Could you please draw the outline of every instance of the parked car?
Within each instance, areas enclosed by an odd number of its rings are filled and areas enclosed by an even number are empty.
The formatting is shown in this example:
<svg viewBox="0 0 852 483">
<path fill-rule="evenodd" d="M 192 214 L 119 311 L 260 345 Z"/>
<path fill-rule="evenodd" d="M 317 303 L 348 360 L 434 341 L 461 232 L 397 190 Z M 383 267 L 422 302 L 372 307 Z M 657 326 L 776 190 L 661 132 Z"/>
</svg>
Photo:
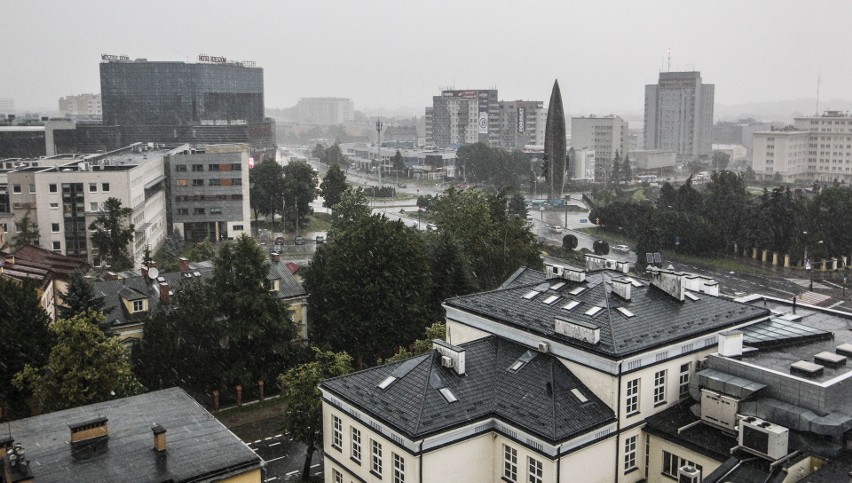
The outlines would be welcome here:
<svg viewBox="0 0 852 483">
<path fill-rule="evenodd" d="M 610 249 L 614 252 L 619 253 L 626 254 L 630 252 L 630 247 L 626 245 L 615 245 Z"/>
<path fill-rule="evenodd" d="M 303 245 L 305 244 L 305 240 L 303 236 L 299 235 L 296 235 L 295 238 L 295 245 Z"/>
<path fill-rule="evenodd" d="M 316 243 L 317 244 L 321 244 L 325 243 L 325 237 L 322 235 L 317 235 L 315 239 Z"/>
<path fill-rule="evenodd" d="M 426 224 L 426 230 L 429 231 L 437 231 L 438 229 L 437 225 L 431 223 L 427 223 L 429 224 Z"/>
<path fill-rule="evenodd" d="M 550 230 L 554 233 L 558 233 L 556 234 L 562 233 L 563 229 L 562 226 L 558 225 L 554 225 L 550 227 Z"/>
</svg>

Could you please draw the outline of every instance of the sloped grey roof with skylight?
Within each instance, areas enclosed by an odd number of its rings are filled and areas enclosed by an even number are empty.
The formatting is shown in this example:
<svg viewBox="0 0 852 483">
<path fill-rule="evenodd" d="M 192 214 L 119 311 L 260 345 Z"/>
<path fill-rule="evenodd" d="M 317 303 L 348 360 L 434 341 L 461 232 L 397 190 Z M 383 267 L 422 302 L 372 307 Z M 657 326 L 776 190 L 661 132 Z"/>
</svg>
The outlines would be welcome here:
<svg viewBox="0 0 852 483">
<path fill-rule="evenodd" d="M 554 443 L 589 431 L 614 421 L 614 413 L 555 357 L 495 336 L 491 336 L 461 345 L 467 354 L 465 375 L 458 375 L 453 369 L 442 366 L 440 354 L 436 351 L 397 363 L 380 366 L 324 381 L 320 385 L 321 389 L 328 391 L 413 439 L 418 439 L 459 426 L 493 417 Z"/>
<path fill-rule="evenodd" d="M 546 273 L 526 268 L 514 274 L 497 290 L 451 298 L 445 301 L 446 306 L 474 314 L 499 324 L 538 334 L 551 340 L 610 358 L 621 358 L 686 339 L 717 332 L 722 329 L 751 321 L 757 321 L 769 315 L 769 311 L 765 308 L 739 303 L 702 293 L 692 297 L 686 296 L 681 300 L 646 280 L 634 277 L 626 279 L 622 273 L 607 270 L 587 273 L 584 281 L 568 281 L 556 278 L 546 280 Z M 600 338 L 598 343 L 585 342 L 556 332 L 554 322 L 557 317 L 577 322 L 577 325 L 589 324 L 599 328 Z M 612 279 L 629 282 L 629 300 L 617 295 L 612 290 Z"/>
</svg>

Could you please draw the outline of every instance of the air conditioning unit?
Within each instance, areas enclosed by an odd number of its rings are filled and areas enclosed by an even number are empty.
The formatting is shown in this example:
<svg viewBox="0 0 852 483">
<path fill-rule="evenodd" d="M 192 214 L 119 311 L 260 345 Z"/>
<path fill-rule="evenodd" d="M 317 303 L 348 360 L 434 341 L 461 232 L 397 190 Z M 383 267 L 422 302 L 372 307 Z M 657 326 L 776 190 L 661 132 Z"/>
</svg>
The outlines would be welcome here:
<svg viewBox="0 0 852 483">
<path fill-rule="evenodd" d="M 453 368 L 453 360 L 451 357 L 447 356 L 442 356 L 441 359 L 441 365 L 444 367 L 449 368 Z"/>
<path fill-rule="evenodd" d="M 706 356 L 705 358 L 699 359 L 696 363 L 696 372 L 701 371 L 707 369 L 708 363 L 708 359 Z"/>
<path fill-rule="evenodd" d="M 679 468 L 678 473 L 678 483 L 702 483 L 701 471 L 695 467 L 690 465 L 686 465 Z"/>
<path fill-rule="evenodd" d="M 738 407 L 739 400 L 730 396 L 718 393 L 705 389 L 701 389 L 701 420 L 716 426 L 731 430 L 736 430 Z"/>
<path fill-rule="evenodd" d="M 738 443 L 740 447 L 749 452 L 769 460 L 774 461 L 784 457 L 788 454 L 789 429 L 754 417 L 745 417 L 740 420 Z"/>
<path fill-rule="evenodd" d="M 538 345 L 538 351 L 544 353 L 548 353 L 549 351 L 549 343 L 547 342 L 539 342 Z"/>
</svg>

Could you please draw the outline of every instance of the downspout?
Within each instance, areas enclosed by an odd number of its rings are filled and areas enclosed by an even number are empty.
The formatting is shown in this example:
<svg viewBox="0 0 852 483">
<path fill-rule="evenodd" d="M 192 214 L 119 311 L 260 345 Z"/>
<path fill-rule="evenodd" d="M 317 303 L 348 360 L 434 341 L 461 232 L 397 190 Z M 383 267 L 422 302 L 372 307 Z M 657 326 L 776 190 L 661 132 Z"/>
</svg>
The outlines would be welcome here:
<svg viewBox="0 0 852 483">
<path fill-rule="evenodd" d="M 615 452 L 614 481 L 618 482 L 619 466 L 619 451 L 620 443 L 619 445 L 620 437 L 620 414 L 621 392 L 621 377 L 623 361 L 619 361 L 617 372 L 617 383 L 618 387 L 617 394 L 617 399 L 615 403 L 616 423 Z"/>
<path fill-rule="evenodd" d="M 423 441 L 422 438 L 418 444 L 419 462 L 419 477 L 418 482 L 421 483 L 423 482 L 423 470 L 424 462 L 422 450 Z"/>
</svg>

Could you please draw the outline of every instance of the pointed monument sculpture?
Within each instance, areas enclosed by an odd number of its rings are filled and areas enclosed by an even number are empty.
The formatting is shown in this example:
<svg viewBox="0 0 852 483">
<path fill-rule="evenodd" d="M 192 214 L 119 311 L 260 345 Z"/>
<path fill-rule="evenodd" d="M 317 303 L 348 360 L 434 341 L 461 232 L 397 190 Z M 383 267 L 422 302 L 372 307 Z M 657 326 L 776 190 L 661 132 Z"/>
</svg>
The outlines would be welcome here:
<svg viewBox="0 0 852 483">
<path fill-rule="evenodd" d="M 545 133 L 544 156 L 544 172 L 549 200 L 559 198 L 562 190 L 566 159 L 566 133 L 564 112 L 560 89 L 557 80 L 553 86 L 548 109 Z"/>
</svg>

